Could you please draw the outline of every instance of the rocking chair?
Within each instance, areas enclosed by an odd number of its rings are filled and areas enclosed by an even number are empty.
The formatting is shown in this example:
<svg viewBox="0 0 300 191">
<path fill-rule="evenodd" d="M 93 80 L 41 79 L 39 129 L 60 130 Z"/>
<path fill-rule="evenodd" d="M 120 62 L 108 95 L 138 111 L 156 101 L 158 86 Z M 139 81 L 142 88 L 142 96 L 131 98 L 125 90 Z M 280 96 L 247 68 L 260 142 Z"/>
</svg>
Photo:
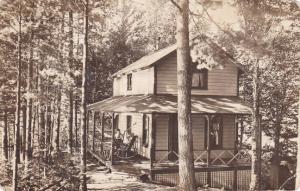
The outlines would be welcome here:
<svg viewBox="0 0 300 191">
<path fill-rule="evenodd" d="M 137 151 L 136 147 L 134 147 L 134 144 L 137 138 L 137 136 L 133 136 L 129 143 L 130 144 L 121 144 L 119 148 L 117 148 L 116 155 L 118 158 L 123 159 L 129 159 L 134 157 L 138 154 Z"/>
</svg>

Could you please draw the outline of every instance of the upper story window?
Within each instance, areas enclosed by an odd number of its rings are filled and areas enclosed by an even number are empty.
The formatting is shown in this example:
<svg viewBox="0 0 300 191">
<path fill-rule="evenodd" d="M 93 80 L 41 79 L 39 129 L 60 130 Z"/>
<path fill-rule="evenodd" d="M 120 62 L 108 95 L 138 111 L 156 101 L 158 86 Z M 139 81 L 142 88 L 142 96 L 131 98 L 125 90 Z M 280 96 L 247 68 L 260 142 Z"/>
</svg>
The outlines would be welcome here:
<svg viewBox="0 0 300 191">
<path fill-rule="evenodd" d="M 128 74 L 127 77 L 127 90 L 132 90 L 132 74 Z"/>
<path fill-rule="evenodd" d="M 208 88 L 208 70 L 206 69 L 202 69 L 200 70 L 194 70 L 192 76 L 192 89 L 198 89 L 207 90 Z"/>
</svg>

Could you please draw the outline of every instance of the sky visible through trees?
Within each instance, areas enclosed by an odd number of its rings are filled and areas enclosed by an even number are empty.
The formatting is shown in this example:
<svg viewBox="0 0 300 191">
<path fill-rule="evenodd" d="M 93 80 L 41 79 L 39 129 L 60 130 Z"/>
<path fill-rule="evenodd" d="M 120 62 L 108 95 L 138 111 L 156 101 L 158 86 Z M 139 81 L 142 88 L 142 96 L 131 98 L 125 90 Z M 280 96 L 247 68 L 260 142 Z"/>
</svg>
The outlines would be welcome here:
<svg viewBox="0 0 300 191">
<path fill-rule="evenodd" d="M 84 10 L 84 1 L 50 0 L 37 1 L 27 0 L 0 0 L 0 146 L 1 150 L 0 165 L 0 185 L 12 186 L 13 157 L 17 157 L 15 162 L 21 161 L 16 176 L 19 180 L 18 185 L 24 188 L 39 188 L 54 185 L 59 189 L 59 181 L 66 189 L 77 190 L 80 177 L 80 165 L 81 125 L 82 81 L 83 59 L 85 47 Z M 263 164 L 276 157 L 289 162 L 295 171 L 296 151 L 298 100 L 299 92 L 295 84 L 300 74 L 299 64 L 300 56 L 300 17 L 299 0 L 267 0 L 260 1 L 254 11 L 250 1 L 238 0 L 217 1 L 207 0 L 190 0 L 189 13 L 189 36 L 191 40 L 191 56 L 193 61 L 197 61 L 204 68 L 222 67 L 222 58 L 214 56 L 215 50 L 194 38 L 201 35 L 211 39 L 245 68 L 245 72 L 241 75 L 239 96 L 251 105 L 258 100 L 257 106 L 262 119 L 261 124 L 263 138 L 262 153 Z M 176 43 L 176 23 L 177 7 L 169 0 L 132 0 L 128 1 L 102 0 L 89 0 L 88 45 L 86 55 L 86 103 L 88 104 L 103 100 L 112 96 L 112 74 L 143 56 Z M 250 118 L 245 118 L 243 138 L 245 147 L 250 148 L 253 131 Z M 258 72 L 257 87 L 257 99 L 253 98 L 253 72 Z M 16 144 L 16 134 L 15 121 L 20 127 L 20 143 Z M 268 165 L 262 165 L 263 176 L 270 174 Z M 13 144 L 21 149 L 13 156 Z M 20 75 L 18 84 L 18 71 Z M 17 97 L 19 91 L 20 101 Z"/>
</svg>

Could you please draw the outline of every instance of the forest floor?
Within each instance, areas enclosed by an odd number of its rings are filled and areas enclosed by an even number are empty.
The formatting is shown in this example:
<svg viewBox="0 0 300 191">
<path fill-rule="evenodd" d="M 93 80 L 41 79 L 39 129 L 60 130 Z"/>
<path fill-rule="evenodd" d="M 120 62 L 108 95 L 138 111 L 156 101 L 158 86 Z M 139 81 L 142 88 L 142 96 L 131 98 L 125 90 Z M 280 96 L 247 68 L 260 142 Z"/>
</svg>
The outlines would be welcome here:
<svg viewBox="0 0 300 191">
<path fill-rule="evenodd" d="M 91 163 L 89 163 L 87 167 L 88 171 L 87 175 L 89 179 L 87 187 L 88 187 L 88 190 L 92 190 L 121 191 L 145 191 L 149 190 L 156 191 L 163 191 L 161 190 L 170 191 L 175 191 L 177 190 L 173 187 L 163 186 L 150 183 L 145 183 L 138 179 L 140 178 L 125 172 L 121 172 L 113 170 L 108 169 L 108 168 Z"/>
<path fill-rule="evenodd" d="M 133 191 L 177 191 L 176 187 L 172 187 L 161 185 L 156 184 L 149 182 L 142 182 L 136 174 L 134 173 L 129 165 L 129 171 L 132 173 L 124 172 L 128 170 L 122 171 L 119 166 L 113 169 L 109 169 L 106 167 L 90 162 L 87 166 L 88 171 L 87 173 L 88 179 L 87 186 L 89 191 Z M 198 188 L 198 191 L 219 191 L 223 189 L 209 188 Z M 139 168 L 144 164 L 140 164 L 140 167 L 132 166 Z"/>
</svg>

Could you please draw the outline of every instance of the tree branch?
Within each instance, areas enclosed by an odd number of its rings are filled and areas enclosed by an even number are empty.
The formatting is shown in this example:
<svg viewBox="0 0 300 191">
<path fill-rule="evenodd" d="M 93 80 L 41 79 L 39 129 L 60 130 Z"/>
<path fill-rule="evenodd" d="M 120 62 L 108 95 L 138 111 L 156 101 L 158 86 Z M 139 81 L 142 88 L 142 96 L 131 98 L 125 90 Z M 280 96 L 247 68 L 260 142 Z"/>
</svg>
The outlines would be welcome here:
<svg viewBox="0 0 300 191">
<path fill-rule="evenodd" d="M 182 12 L 182 8 L 173 0 L 170 0 L 171 3 L 178 8 L 180 12 Z"/>
<path fill-rule="evenodd" d="M 233 34 L 229 31 L 222 28 L 210 15 L 207 10 L 202 4 L 201 2 L 197 1 L 196 1 L 198 4 L 202 6 L 203 9 L 203 13 L 204 11 L 210 21 L 215 25 L 217 26 L 217 28 L 226 34 L 235 39 L 235 35 Z"/>
</svg>

